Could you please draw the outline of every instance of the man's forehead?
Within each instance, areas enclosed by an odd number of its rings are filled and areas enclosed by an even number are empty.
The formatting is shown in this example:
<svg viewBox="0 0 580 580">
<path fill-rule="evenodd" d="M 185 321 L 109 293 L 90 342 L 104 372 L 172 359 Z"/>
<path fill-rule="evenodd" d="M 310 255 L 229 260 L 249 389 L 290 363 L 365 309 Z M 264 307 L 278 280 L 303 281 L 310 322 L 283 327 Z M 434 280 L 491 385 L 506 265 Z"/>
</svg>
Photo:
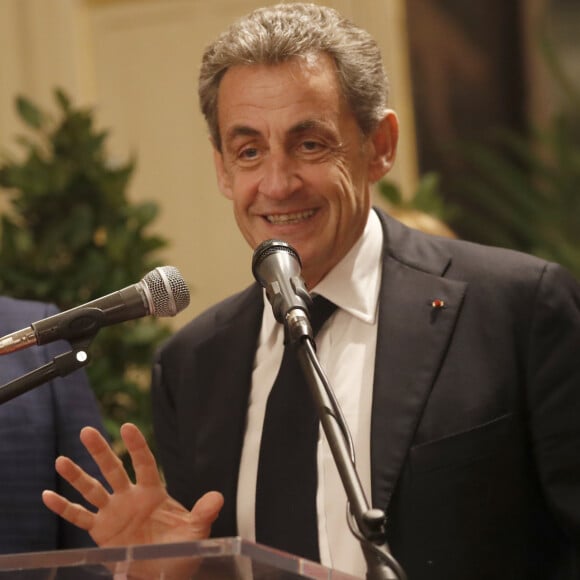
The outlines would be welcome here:
<svg viewBox="0 0 580 580">
<path fill-rule="evenodd" d="M 313 69 L 307 64 L 305 68 L 294 60 L 272 65 L 253 64 L 249 65 L 237 65 L 228 70 L 220 83 L 218 95 L 218 122 L 226 133 L 224 137 L 240 135 L 248 135 L 262 131 L 264 126 L 268 124 L 277 125 L 278 130 L 290 133 L 329 129 L 336 123 L 338 118 L 344 111 L 344 105 L 337 77 L 330 79 L 329 74 L 334 74 L 334 67 L 330 70 L 326 59 Z"/>
</svg>

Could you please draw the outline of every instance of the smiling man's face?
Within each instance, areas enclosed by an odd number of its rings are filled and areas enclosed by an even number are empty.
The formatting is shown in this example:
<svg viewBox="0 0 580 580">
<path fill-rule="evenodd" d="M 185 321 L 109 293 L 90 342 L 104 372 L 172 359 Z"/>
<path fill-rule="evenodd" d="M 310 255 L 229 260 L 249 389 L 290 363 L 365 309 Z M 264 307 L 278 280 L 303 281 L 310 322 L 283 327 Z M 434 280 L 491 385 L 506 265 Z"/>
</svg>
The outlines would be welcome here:
<svg viewBox="0 0 580 580">
<path fill-rule="evenodd" d="M 276 65 L 241 65 L 230 68 L 221 80 L 218 98 L 218 119 L 222 148 L 214 154 L 220 190 L 233 202 L 236 222 L 252 249 L 266 239 L 282 239 L 297 249 L 303 264 L 302 273 L 308 287 L 312 288 L 333 268 L 350 249 L 363 232 L 371 205 L 370 184 L 389 170 L 397 137 L 383 134 L 396 120 L 381 125 L 381 138 L 363 136 L 352 113 L 342 97 L 333 61 L 325 54 L 308 59 L 295 59 Z M 389 149 L 389 164 L 385 162 L 384 147 Z"/>
</svg>

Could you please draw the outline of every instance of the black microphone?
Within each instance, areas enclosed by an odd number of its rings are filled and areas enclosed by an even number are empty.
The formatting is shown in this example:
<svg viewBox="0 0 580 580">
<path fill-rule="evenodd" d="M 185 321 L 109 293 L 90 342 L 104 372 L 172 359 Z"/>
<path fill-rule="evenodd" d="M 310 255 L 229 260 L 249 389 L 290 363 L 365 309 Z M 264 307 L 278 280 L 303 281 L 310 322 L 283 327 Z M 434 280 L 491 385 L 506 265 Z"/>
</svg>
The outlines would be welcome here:
<svg viewBox="0 0 580 580">
<path fill-rule="evenodd" d="M 34 345 L 40 345 L 63 339 L 72 340 L 93 336 L 99 328 L 149 315 L 160 317 L 174 316 L 188 305 L 190 300 L 189 290 L 178 269 L 172 266 L 163 266 L 152 270 L 137 283 L 87 303 L 33 323 L 29 327 L 12 333 L 0 338 L 0 355 L 10 353 Z"/>
<path fill-rule="evenodd" d="M 309 306 L 312 300 L 301 276 L 302 263 L 298 254 L 292 246 L 282 240 L 268 240 L 263 242 L 255 249 L 252 262 L 252 271 L 256 280 L 265 288 L 267 297 L 272 307 L 274 316 L 278 322 L 284 324 L 291 340 L 299 339 L 304 336 L 312 336 L 309 317 Z"/>
</svg>

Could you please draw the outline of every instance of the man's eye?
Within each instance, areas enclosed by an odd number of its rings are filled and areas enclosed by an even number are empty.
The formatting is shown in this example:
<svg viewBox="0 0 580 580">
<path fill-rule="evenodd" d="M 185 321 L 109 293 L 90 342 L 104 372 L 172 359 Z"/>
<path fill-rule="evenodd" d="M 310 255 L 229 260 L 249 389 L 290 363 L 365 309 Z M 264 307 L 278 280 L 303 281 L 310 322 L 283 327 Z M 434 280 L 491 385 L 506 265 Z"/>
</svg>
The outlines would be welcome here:
<svg viewBox="0 0 580 580">
<path fill-rule="evenodd" d="M 301 147 L 302 145 L 303 150 L 312 152 L 313 151 L 317 151 L 321 149 L 322 148 L 322 144 L 316 141 L 303 141 Z"/>
<path fill-rule="evenodd" d="M 239 158 L 247 160 L 255 159 L 257 157 L 258 153 L 258 149 L 256 148 L 250 148 L 250 147 L 242 150 L 239 154 Z"/>
<path fill-rule="evenodd" d="M 316 140 L 304 140 L 299 143 L 295 154 L 302 156 L 306 160 L 315 160 L 322 159 L 328 153 L 329 149 L 328 145 L 324 141 Z"/>
</svg>

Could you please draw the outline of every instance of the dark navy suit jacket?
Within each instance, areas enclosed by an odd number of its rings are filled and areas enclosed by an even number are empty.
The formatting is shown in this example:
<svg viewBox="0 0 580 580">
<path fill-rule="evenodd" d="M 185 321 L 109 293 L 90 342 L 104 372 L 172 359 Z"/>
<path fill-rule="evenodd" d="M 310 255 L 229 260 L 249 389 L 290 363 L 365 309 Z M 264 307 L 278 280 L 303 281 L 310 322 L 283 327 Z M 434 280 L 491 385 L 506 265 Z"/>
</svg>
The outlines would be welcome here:
<svg viewBox="0 0 580 580">
<path fill-rule="evenodd" d="M 384 234 L 383 269 L 380 299 L 371 424 L 372 505 L 387 512 L 387 536 L 394 555 L 401 562 L 411 580 L 571 580 L 580 576 L 574 562 L 580 547 L 580 286 L 563 268 L 529 255 L 422 234 L 380 213 Z M 154 371 L 154 417 L 158 448 L 170 494 L 189 508 L 204 491 L 215 489 L 225 494 L 225 505 L 212 531 L 217 536 L 236 535 L 236 489 L 253 363 L 263 307 L 261 289 L 256 285 L 208 310 L 175 335 L 160 353 Z M 445 308 L 432 308 L 433 300 L 443 300 Z"/>
<path fill-rule="evenodd" d="M 67 523 L 47 509 L 42 503 L 41 494 L 44 489 L 52 489 L 79 503 L 81 498 L 56 474 L 54 462 L 58 455 L 67 455 L 91 474 L 100 478 L 96 467 L 79 440 L 79 430 L 87 424 L 103 430 L 97 403 L 83 370 L 37 387 L 0 405 L 0 553 L 10 553 L 75 548 L 94 545 L 87 533 Z M 35 346 L 0 357 L 0 387 L 51 361 L 57 354 L 70 350 L 68 343 L 62 342 L 41 346 Z M 41 303 L 0 297 L 0 336 L 25 328 L 34 322 L 56 313 L 56 307 Z"/>
</svg>

